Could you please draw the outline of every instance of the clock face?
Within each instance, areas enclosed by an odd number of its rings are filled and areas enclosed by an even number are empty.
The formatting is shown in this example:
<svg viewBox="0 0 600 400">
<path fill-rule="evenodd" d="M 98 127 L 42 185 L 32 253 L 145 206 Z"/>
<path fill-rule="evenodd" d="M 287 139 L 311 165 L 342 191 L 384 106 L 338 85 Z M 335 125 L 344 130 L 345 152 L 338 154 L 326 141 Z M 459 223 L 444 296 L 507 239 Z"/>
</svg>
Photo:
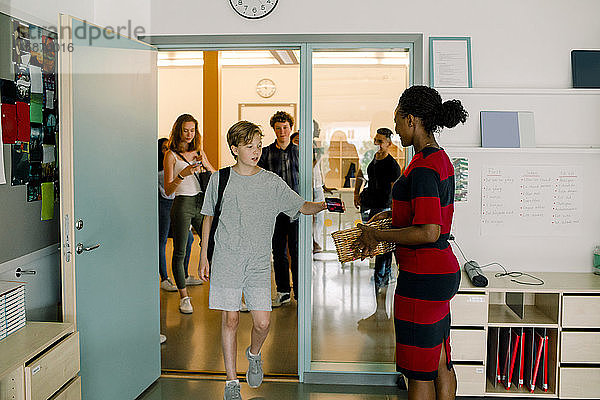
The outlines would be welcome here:
<svg viewBox="0 0 600 400">
<path fill-rule="evenodd" d="M 234 10 L 241 16 L 250 19 L 257 19 L 265 17 L 273 11 L 277 4 L 279 0 L 229 0 L 230 3 Z"/>
<path fill-rule="evenodd" d="M 268 98 L 272 96 L 273 96 L 276 91 L 276 86 L 274 82 L 270 79 L 262 79 L 257 83 L 256 90 L 258 94 L 258 95 L 264 98 Z"/>
</svg>

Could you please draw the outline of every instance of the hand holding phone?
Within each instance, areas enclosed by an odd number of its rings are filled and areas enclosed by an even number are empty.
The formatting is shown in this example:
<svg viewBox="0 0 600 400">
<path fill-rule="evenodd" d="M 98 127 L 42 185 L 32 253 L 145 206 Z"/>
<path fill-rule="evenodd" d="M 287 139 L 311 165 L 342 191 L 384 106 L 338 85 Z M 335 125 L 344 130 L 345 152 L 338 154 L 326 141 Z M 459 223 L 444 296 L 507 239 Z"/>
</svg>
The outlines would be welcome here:
<svg viewBox="0 0 600 400">
<path fill-rule="evenodd" d="M 343 213 L 345 210 L 343 203 L 340 198 L 325 198 L 325 200 L 327 207 L 328 211 L 333 212 Z"/>
</svg>

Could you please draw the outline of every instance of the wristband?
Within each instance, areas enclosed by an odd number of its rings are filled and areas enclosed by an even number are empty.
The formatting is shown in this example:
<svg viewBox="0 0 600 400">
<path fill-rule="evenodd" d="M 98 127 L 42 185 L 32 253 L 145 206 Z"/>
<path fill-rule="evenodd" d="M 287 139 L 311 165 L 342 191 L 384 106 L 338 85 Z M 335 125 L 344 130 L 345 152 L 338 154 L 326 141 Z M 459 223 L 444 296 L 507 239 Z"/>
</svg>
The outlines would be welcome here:
<svg viewBox="0 0 600 400">
<path fill-rule="evenodd" d="M 179 174 L 178 172 L 177 177 L 183 181 L 184 179 L 183 175 L 182 177 L 180 173 Z"/>
</svg>

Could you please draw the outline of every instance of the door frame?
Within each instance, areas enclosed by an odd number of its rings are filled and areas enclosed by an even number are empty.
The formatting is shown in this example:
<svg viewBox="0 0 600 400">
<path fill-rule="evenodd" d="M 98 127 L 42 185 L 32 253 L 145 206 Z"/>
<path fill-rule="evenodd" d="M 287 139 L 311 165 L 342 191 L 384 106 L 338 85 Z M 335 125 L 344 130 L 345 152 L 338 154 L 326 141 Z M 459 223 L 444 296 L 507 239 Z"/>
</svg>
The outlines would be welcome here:
<svg viewBox="0 0 600 400">
<path fill-rule="evenodd" d="M 423 43 L 423 34 L 417 33 L 401 34 L 261 34 L 229 35 L 157 35 L 141 36 L 137 38 L 154 46 L 160 51 L 194 50 L 196 51 L 294 49 L 300 49 L 300 62 L 299 127 L 312 127 L 312 51 L 330 49 L 365 49 L 408 48 L 410 60 L 409 71 L 409 85 L 423 83 L 424 60 Z M 311 356 L 311 323 L 312 251 L 312 219 L 303 215 L 300 219 L 299 268 L 303 275 L 299 283 L 303 301 L 298 304 L 298 373 L 300 382 L 315 383 L 327 383 L 380 384 L 385 385 L 394 384 L 397 374 L 386 372 L 348 372 L 341 368 L 337 370 L 313 370 Z M 312 135 L 300 135 L 301 146 L 300 157 L 300 195 L 305 199 L 312 199 Z M 409 150 L 407 160 L 411 155 Z"/>
</svg>

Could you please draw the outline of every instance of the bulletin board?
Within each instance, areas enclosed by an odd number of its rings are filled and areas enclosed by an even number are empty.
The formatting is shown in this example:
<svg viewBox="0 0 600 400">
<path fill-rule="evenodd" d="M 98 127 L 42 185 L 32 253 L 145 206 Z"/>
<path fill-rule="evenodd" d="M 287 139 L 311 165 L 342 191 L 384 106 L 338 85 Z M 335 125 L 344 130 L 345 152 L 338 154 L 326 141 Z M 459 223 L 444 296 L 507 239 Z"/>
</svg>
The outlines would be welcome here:
<svg viewBox="0 0 600 400">
<path fill-rule="evenodd" d="M 2 151 L 0 174 L 0 220 L 2 224 L 0 231 L 0 264 L 44 248 L 59 242 L 58 203 L 58 150 L 57 146 L 58 120 L 57 35 L 53 32 L 10 16 L 0 13 L 0 98 L 1 114 L 0 135 Z"/>
</svg>

